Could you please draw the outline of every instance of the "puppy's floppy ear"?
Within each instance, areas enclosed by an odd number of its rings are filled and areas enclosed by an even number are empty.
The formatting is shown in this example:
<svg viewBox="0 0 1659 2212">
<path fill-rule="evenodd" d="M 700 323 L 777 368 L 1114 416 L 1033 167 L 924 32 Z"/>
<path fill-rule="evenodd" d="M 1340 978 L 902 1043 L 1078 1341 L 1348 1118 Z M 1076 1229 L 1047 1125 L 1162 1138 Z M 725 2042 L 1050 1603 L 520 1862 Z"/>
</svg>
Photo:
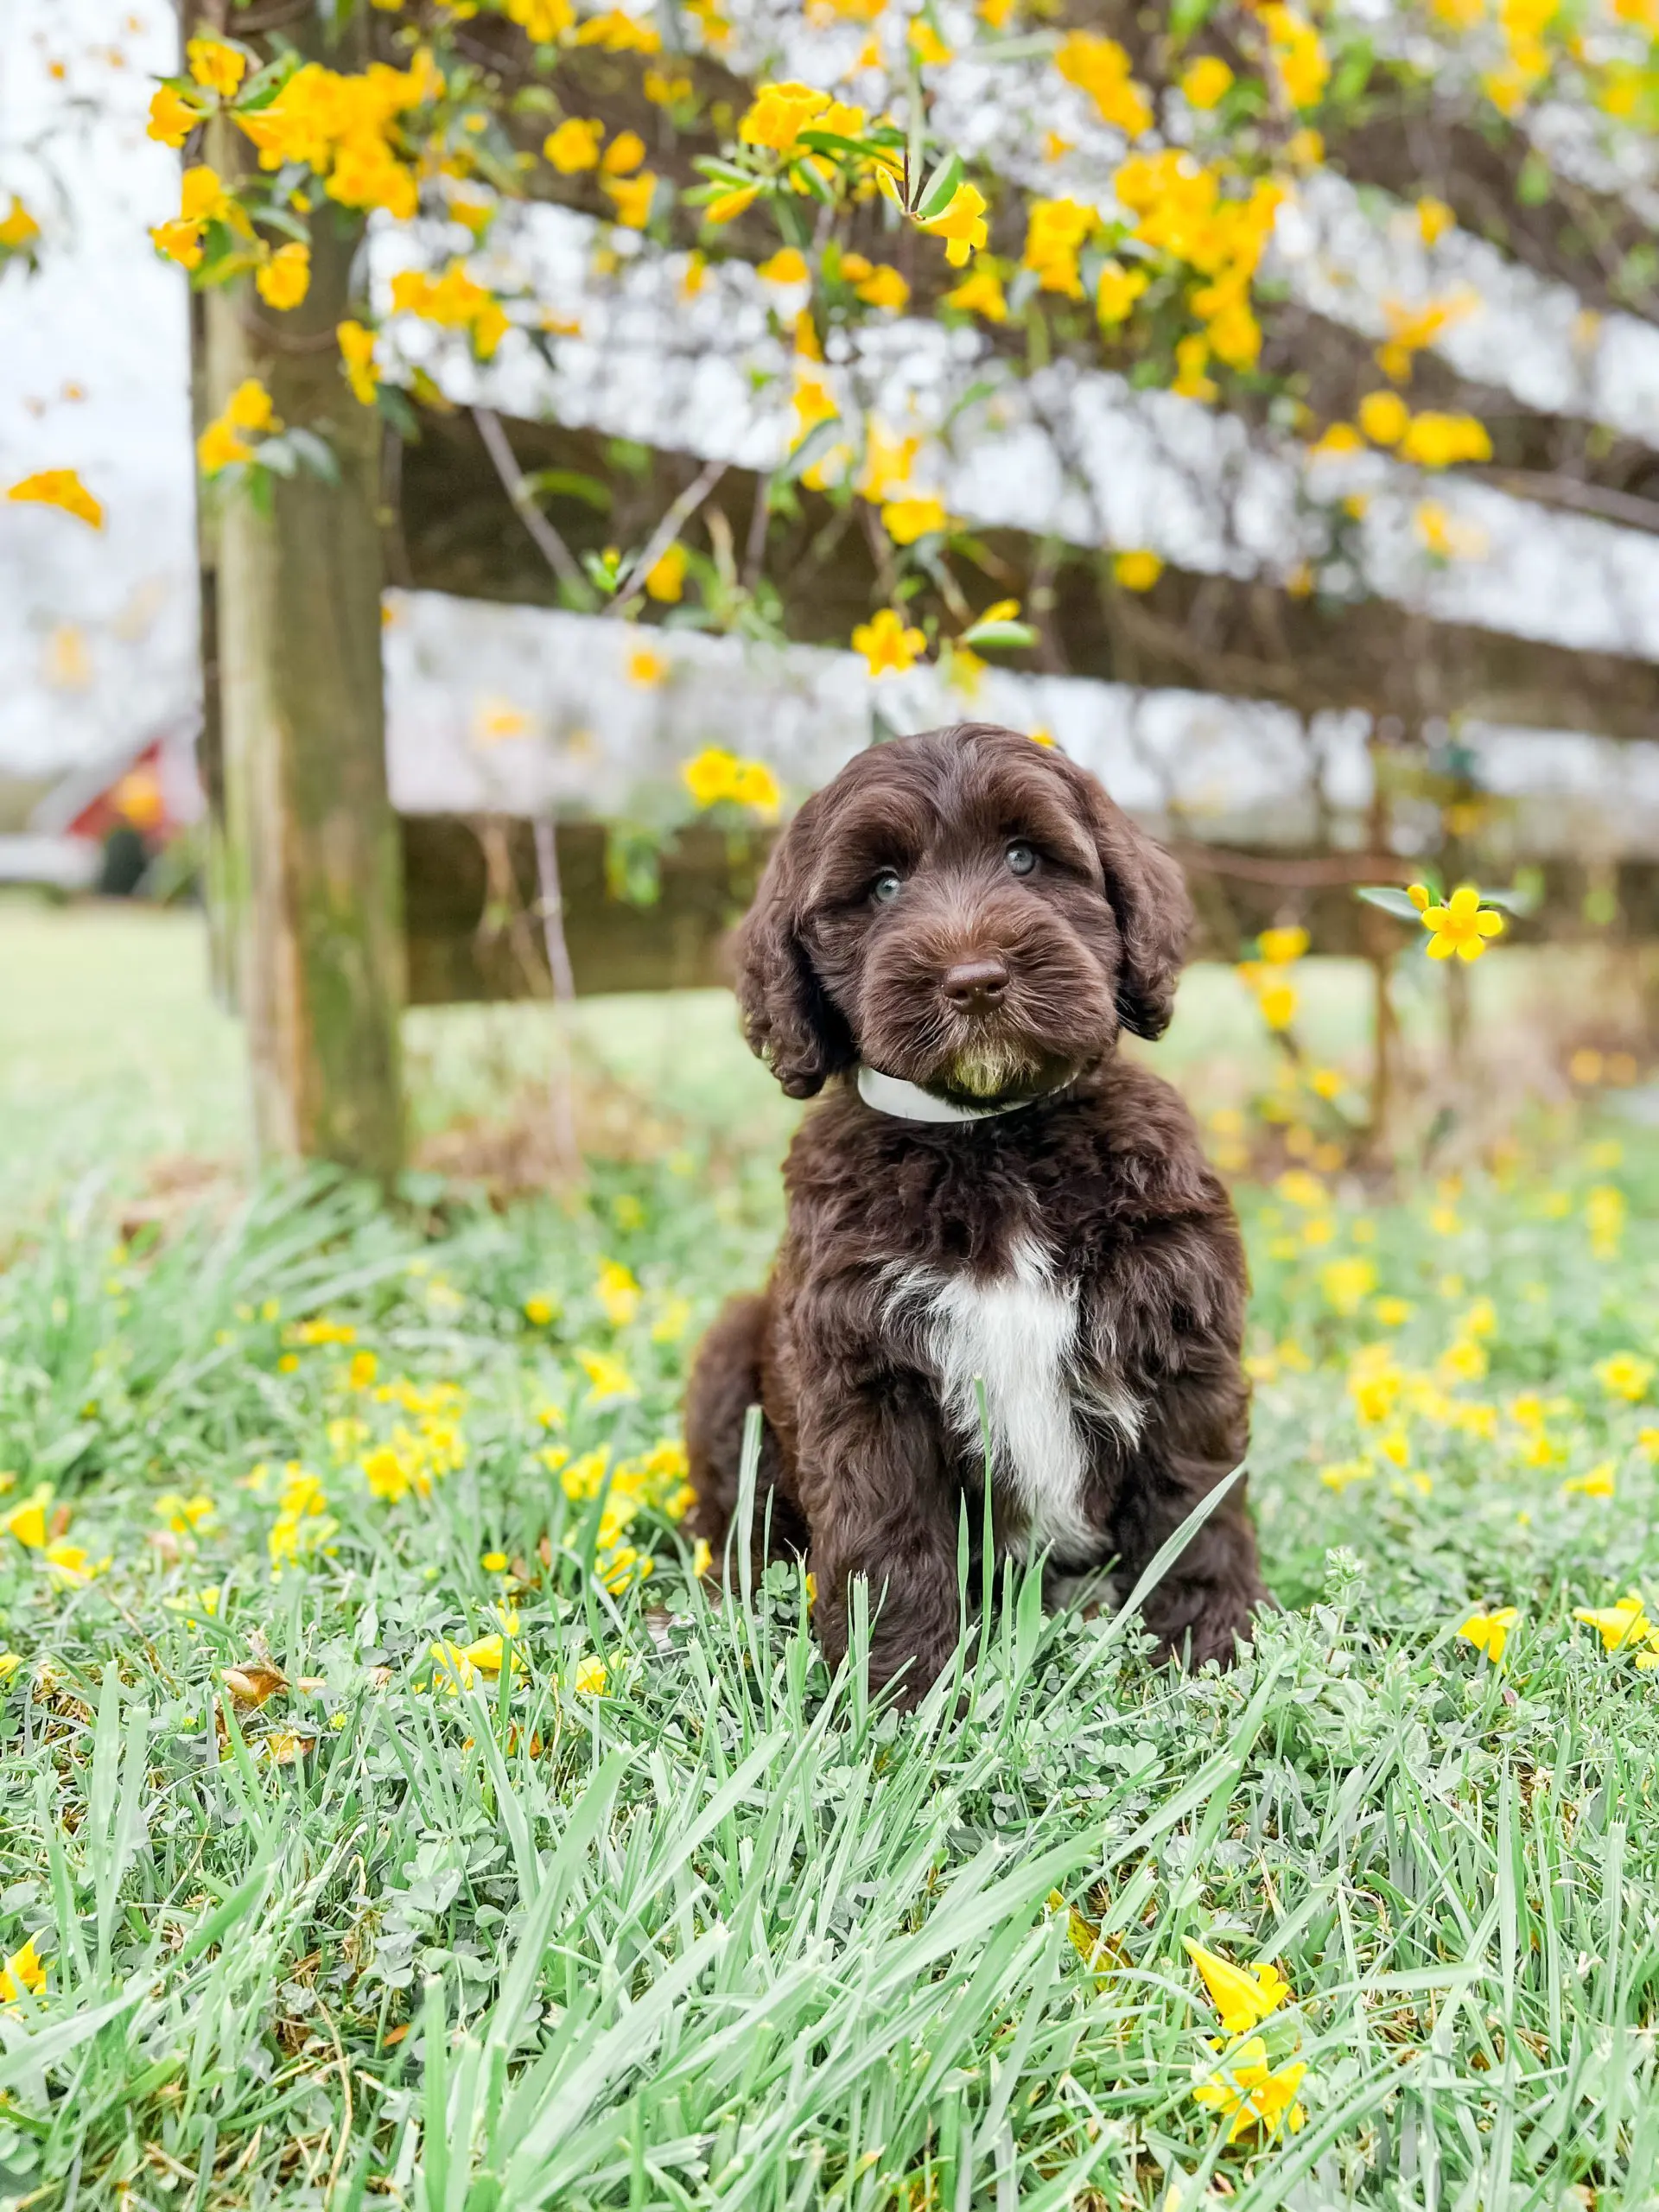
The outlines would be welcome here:
<svg viewBox="0 0 1659 2212">
<path fill-rule="evenodd" d="M 804 884 L 822 809 L 816 796 L 805 803 L 772 849 L 753 903 L 734 938 L 734 986 L 745 1034 L 751 1049 L 767 1064 L 787 1095 L 799 1098 L 813 1097 L 830 1075 L 852 1064 L 855 1053 L 846 1022 L 822 988 L 803 941 Z"/>
<path fill-rule="evenodd" d="M 1121 810 L 1094 778 L 1086 776 L 1091 831 L 1104 874 L 1107 895 L 1116 918 L 1122 945 L 1122 963 L 1117 987 L 1118 1013 L 1125 1027 L 1148 1040 L 1162 1036 L 1172 1017 L 1176 987 L 1195 916 L 1180 865 Z"/>
</svg>

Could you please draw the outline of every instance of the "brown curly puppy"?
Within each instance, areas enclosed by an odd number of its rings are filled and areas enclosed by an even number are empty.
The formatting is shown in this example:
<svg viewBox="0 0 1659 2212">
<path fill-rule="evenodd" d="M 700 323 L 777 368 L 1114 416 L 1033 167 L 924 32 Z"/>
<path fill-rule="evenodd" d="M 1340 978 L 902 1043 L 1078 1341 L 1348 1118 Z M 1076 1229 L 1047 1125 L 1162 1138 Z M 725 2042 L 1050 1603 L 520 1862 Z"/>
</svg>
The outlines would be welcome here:
<svg viewBox="0 0 1659 2212">
<path fill-rule="evenodd" d="M 728 1304 L 699 1350 L 686 1404 L 696 1528 L 720 1554 L 734 1503 L 744 1409 L 758 1402 L 766 1416 L 756 1529 L 770 1509 L 773 1549 L 807 1550 L 817 1582 L 816 1626 L 832 1665 L 847 1649 L 849 1580 L 868 1578 L 872 1677 L 919 1697 L 949 1659 L 958 1635 L 957 1530 L 963 1500 L 981 1529 L 984 1464 L 977 1381 L 985 1388 L 993 1452 L 992 1523 L 1000 1552 L 1045 1549 L 1056 1575 L 1116 1563 L 1126 1584 L 1245 1450 L 1249 1396 L 1240 1358 L 1247 1276 L 1236 1217 L 1177 1093 L 1113 1049 L 1121 1027 L 1153 1039 L 1166 1027 L 1192 912 L 1178 867 L 1075 764 L 1008 728 L 972 724 L 901 738 L 863 753 L 804 804 L 774 851 L 738 940 L 738 995 L 747 1037 L 791 1096 L 832 1093 L 799 1129 L 785 1165 L 788 1225 L 768 1288 Z M 1165 1653 L 1230 1662 L 1263 1593 L 1241 1484 L 1211 1516 L 1147 1604 Z"/>
</svg>

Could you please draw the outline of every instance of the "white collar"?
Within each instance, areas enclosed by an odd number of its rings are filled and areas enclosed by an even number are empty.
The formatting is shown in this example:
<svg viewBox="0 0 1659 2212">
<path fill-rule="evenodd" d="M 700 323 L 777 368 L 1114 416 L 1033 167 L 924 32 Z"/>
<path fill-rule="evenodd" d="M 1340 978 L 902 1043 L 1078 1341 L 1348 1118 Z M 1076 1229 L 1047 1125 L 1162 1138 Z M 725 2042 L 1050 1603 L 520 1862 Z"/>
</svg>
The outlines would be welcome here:
<svg viewBox="0 0 1659 2212">
<path fill-rule="evenodd" d="M 980 1105 L 960 1105 L 935 1096 L 919 1086 L 861 1063 L 857 1070 L 856 1086 L 862 1103 L 876 1111 L 915 1122 L 935 1124 L 966 1124 L 1011 1113 L 1044 1102 L 1068 1086 L 1065 1084 L 1037 1097 Z"/>
</svg>

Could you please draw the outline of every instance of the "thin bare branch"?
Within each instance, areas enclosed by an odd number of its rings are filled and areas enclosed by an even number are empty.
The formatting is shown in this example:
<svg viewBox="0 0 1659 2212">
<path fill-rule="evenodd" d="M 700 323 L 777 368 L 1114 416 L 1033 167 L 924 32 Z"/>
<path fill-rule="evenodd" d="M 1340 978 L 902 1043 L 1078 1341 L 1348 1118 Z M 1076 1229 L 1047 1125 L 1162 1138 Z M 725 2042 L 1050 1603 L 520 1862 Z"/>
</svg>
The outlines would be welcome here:
<svg viewBox="0 0 1659 2212">
<path fill-rule="evenodd" d="M 588 579 L 560 534 L 542 512 L 514 455 L 505 429 L 493 410 L 474 407 L 471 413 L 498 476 L 531 538 L 562 582 L 583 606 L 592 605 L 593 593 Z"/>
<path fill-rule="evenodd" d="M 647 577 L 677 537 L 678 532 L 724 476 L 728 464 L 722 461 L 709 461 L 692 483 L 673 501 L 629 573 L 628 581 L 613 604 L 612 613 L 620 613 L 644 590 Z"/>
</svg>

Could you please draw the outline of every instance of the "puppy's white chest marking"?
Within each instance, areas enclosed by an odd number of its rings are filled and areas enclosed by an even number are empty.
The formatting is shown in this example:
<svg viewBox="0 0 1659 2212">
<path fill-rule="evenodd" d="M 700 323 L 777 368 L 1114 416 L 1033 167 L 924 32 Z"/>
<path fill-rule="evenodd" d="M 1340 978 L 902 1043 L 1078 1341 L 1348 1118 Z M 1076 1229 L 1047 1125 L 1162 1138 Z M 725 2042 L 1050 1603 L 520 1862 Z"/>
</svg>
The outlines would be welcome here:
<svg viewBox="0 0 1659 2212">
<path fill-rule="evenodd" d="M 893 1300 L 920 1329 L 925 1349 L 937 1371 L 944 1414 L 964 1447 L 976 1454 L 982 1439 L 976 1376 L 983 1379 L 996 1470 L 1017 1492 L 1029 1516 L 1031 1548 L 1052 1543 L 1059 1557 L 1090 1558 L 1099 1549 L 1100 1535 L 1083 1508 L 1088 1459 L 1076 1414 L 1085 1407 L 1114 1421 L 1131 1440 L 1139 1427 L 1139 1409 L 1125 1392 L 1083 1386 L 1078 1375 L 1078 1286 L 1057 1278 L 1052 1260 L 1033 1237 L 1022 1236 L 1011 1244 L 1005 1270 L 988 1279 L 956 1269 L 916 1267 L 893 1271 Z"/>
</svg>

